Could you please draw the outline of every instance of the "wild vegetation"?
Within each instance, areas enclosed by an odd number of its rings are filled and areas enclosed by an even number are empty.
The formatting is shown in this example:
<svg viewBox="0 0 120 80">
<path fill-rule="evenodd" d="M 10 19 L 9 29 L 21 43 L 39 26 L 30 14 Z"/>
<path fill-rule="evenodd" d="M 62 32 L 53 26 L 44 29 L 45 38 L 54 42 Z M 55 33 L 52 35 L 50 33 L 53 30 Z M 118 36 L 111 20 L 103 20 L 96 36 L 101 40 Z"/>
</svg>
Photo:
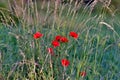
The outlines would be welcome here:
<svg viewBox="0 0 120 80">
<path fill-rule="evenodd" d="M 120 60 L 119 62 L 120 56 L 120 17 L 119 8 L 110 4 L 105 7 L 101 2 L 91 7 L 93 5 L 82 4 L 78 4 L 72 0 L 69 0 L 72 2 L 59 4 L 54 1 L 36 1 L 28 0 L 28 2 L 22 2 L 22 4 L 15 4 L 9 0 L 4 4 L 8 4 L 7 6 L 3 5 L 0 8 L 0 80 L 119 80 L 120 78 Z M 115 0 L 113 1 L 119 1 Z M 24 0 L 19 0 L 22 1 Z"/>
</svg>

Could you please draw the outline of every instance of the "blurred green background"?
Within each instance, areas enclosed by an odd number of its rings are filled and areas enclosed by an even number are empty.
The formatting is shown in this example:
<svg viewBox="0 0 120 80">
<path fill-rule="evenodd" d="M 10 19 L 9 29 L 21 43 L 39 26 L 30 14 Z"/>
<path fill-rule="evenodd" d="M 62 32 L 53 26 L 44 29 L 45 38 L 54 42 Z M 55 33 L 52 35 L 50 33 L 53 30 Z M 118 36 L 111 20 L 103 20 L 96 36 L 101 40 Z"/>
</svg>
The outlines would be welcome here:
<svg viewBox="0 0 120 80">
<path fill-rule="evenodd" d="M 119 9 L 120 11 L 120 0 L 111 0 L 111 4 L 110 7 L 114 9 Z M 14 0 L 0 0 L 0 7 L 3 7 L 8 8 L 9 6 L 9 2 L 12 2 Z M 38 4 L 44 0 L 36 0 Z M 23 0 L 16 0 L 18 2 Z"/>
</svg>

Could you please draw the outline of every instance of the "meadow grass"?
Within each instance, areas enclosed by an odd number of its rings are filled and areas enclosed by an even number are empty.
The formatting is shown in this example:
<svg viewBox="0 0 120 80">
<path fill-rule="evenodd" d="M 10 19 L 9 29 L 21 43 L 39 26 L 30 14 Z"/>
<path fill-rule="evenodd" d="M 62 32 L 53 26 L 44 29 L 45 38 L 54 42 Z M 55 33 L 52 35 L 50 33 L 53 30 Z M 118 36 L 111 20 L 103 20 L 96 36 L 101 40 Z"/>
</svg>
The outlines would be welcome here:
<svg viewBox="0 0 120 80">
<path fill-rule="evenodd" d="M 6 10 L 0 9 L 1 18 L 0 29 L 0 80 L 119 80 L 120 78 L 120 68 L 119 70 L 120 64 L 119 60 L 120 58 L 120 20 L 119 16 L 115 12 L 114 16 L 108 13 L 106 9 L 102 8 L 98 11 L 90 14 L 90 11 L 88 7 L 84 9 L 80 6 L 80 10 L 76 11 L 75 10 L 74 4 L 69 5 L 71 4 L 60 5 L 56 16 L 54 16 L 54 8 L 53 3 L 48 3 L 46 2 L 44 7 L 42 10 L 40 6 L 39 5 L 39 10 L 37 10 L 37 5 L 39 4 L 33 3 L 27 6 L 24 6 L 28 8 L 21 16 L 17 16 L 12 13 L 6 13 Z M 59 47 L 54 48 L 54 55 L 50 55 L 47 50 L 47 48 L 52 47 L 53 49 L 53 45 L 51 43 L 54 39 L 56 35 L 60 35 L 64 36 L 68 38 L 68 43 L 60 43 Z M 61 61 L 64 57 L 70 61 L 70 65 L 66 68 L 62 66 Z M 70 31 L 74 31 L 78 33 L 79 37 L 75 39 L 68 35 Z M 34 39 L 33 36 L 37 31 L 41 32 L 43 35 L 42 37 L 38 39 Z M 86 74 L 85 76 L 81 76 L 80 72 L 84 72 L 85 70 Z"/>
</svg>

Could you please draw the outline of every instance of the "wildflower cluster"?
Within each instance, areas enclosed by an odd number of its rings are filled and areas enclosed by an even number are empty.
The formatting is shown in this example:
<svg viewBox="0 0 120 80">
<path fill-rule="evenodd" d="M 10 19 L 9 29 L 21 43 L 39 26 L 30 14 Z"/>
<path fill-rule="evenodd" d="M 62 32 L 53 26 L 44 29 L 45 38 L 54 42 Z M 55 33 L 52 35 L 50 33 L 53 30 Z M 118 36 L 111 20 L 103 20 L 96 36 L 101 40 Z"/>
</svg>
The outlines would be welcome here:
<svg viewBox="0 0 120 80">
<path fill-rule="evenodd" d="M 70 40 L 66 37 L 61 35 L 56 35 L 58 36 L 54 36 L 56 37 L 51 41 L 52 47 L 47 48 L 47 52 L 51 55 L 54 55 L 54 50 L 55 48 L 60 46 L 61 43 L 68 43 L 69 41 Z M 68 59 L 64 58 L 62 59 L 61 60 L 61 65 L 66 68 L 67 67 L 70 65 L 70 61 Z M 70 33 L 69 31 L 69 36 L 75 39 L 78 39 L 78 35 L 79 36 L 76 32 L 72 31 Z M 34 39 L 39 39 L 39 38 L 43 37 L 43 34 L 39 32 L 36 32 L 33 36 Z M 80 76 L 84 77 L 86 74 L 86 72 L 84 71 L 82 72 L 80 72 Z"/>
</svg>

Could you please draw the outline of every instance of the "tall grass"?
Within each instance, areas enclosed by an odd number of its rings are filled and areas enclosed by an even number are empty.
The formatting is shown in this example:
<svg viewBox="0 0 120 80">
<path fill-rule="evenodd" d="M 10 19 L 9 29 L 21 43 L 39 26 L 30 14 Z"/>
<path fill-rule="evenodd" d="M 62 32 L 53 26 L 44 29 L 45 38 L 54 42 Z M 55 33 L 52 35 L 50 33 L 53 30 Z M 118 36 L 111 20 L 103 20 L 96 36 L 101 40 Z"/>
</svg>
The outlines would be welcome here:
<svg viewBox="0 0 120 80">
<path fill-rule="evenodd" d="M 21 14 L 17 15 L 17 11 L 12 13 L 11 11 L 0 8 L 0 16 L 1 21 L 0 26 L 0 80 L 119 80 L 120 76 L 120 69 L 119 71 L 120 64 L 119 60 L 120 56 L 120 26 L 119 28 L 120 23 L 120 19 L 115 13 L 113 17 L 104 7 L 99 9 L 100 10 L 96 12 L 94 9 L 91 13 L 89 8 L 81 4 L 78 6 L 72 2 L 65 4 L 60 4 L 56 10 L 54 2 L 45 2 L 43 7 L 41 0 L 38 5 L 36 1 L 34 2 L 29 2 L 26 4 L 21 6 Z M 53 47 L 51 43 L 54 39 L 56 35 L 61 35 L 66 37 L 69 39 L 69 43 L 61 43 L 60 46 L 55 48 Z M 66 68 L 62 66 L 61 61 L 64 57 L 70 61 L 70 65 Z M 75 39 L 69 36 L 69 31 L 76 31 L 79 35 L 78 39 Z M 38 31 L 43 34 L 43 37 L 35 40 L 32 35 Z M 46 49 L 50 47 L 54 48 L 54 49 L 54 55 L 50 55 Z M 86 71 L 86 76 L 81 76 L 81 72 Z M 42 4 L 42 9 L 41 7 Z"/>
</svg>

